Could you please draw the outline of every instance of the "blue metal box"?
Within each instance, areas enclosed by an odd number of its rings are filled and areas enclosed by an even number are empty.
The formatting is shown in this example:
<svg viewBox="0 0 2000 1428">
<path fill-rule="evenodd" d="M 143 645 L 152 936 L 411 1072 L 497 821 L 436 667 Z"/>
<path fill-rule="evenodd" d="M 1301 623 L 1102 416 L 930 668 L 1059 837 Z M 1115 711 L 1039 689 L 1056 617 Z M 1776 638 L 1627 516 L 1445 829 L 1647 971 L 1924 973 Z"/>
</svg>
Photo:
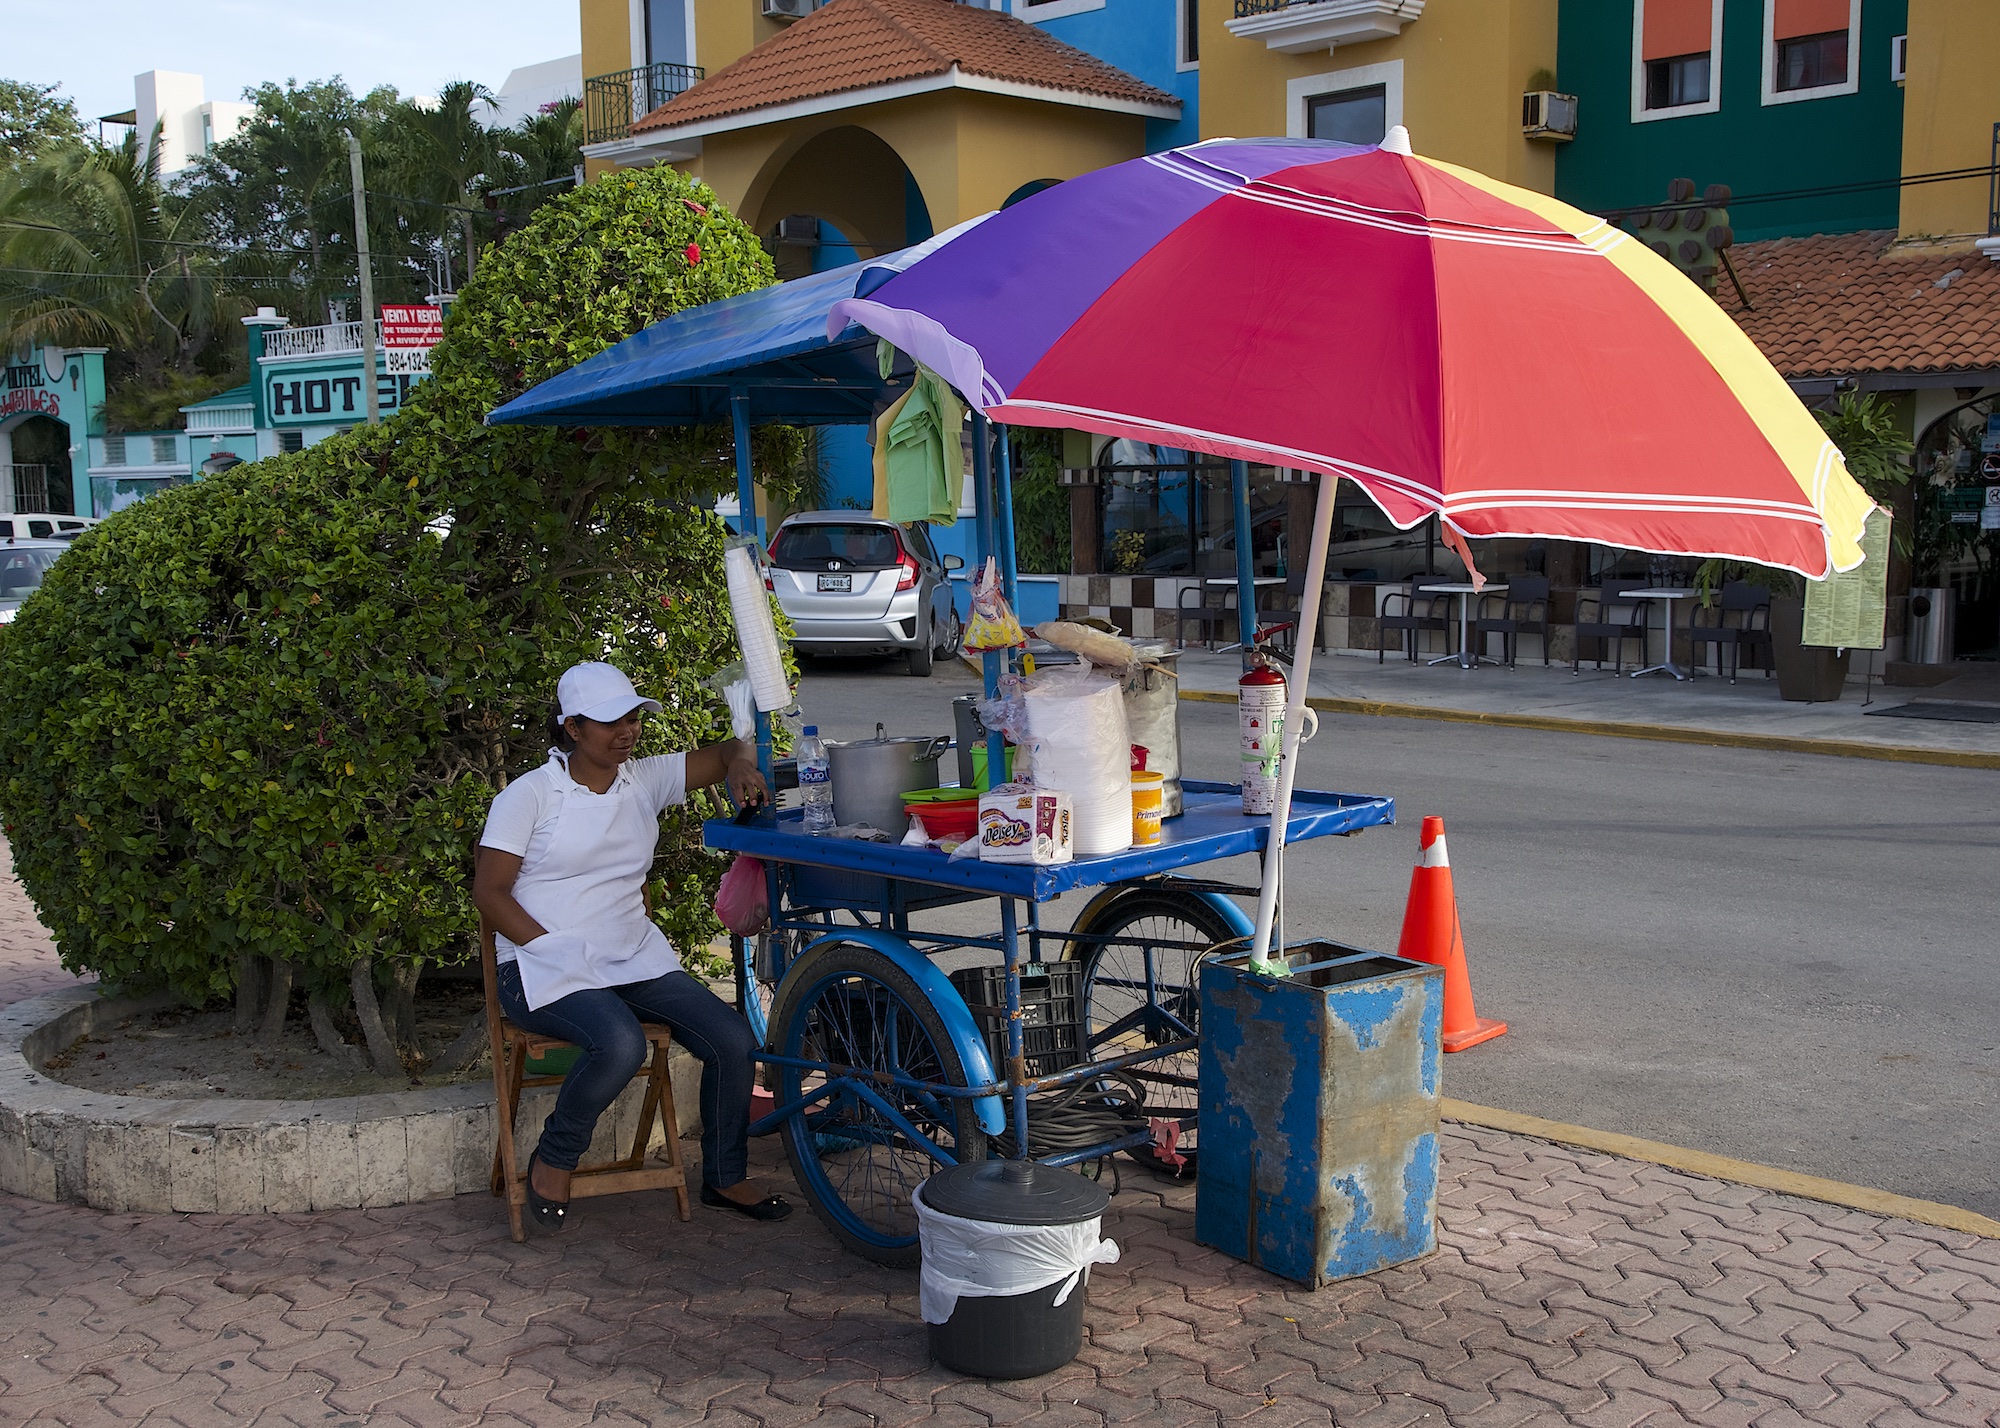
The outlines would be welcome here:
<svg viewBox="0 0 2000 1428">
<path fill-rule="evenodd" d="M 1199 1090 L 1200 1153 L 1195 1228 L 1198 1241 L 1312 1288 L 1417 1258 L 1435 1250 L 1443 972 L 1435 966 L 1322 941 L 1288 947 L 1289 979 L 1253 976 L 1243 954 L 1207 961 L 1201 971 Z"/>
</svg>

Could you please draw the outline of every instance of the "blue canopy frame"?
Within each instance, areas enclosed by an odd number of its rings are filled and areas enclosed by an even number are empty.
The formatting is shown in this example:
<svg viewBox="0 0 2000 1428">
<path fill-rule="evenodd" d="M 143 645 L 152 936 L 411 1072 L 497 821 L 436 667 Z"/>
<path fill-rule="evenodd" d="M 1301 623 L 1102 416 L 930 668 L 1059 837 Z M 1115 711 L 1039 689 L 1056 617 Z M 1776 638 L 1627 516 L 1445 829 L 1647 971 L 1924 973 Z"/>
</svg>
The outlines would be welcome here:
<svg viewBox="0 0 2000 1428">
<path fill-rule="evenodd" d="M 853 324 L 832 340 L 827 335 L 828 313 L 836 301 L 866 293 L 963 229 L 958 228 L 911 249 L 684 310 L 529 390 L 487 415 L 488 424 L 674 426 L 731 423 L 742 531 L 761 544 L 765 534 L 756 513 L 749 430 L 759 424 L 830 425 L 868 423 L 910 381 L 912 368 L 900 353 L 887 379 L 879 371 L 876 336 Z M 972 408 L 977 564 L 995 557 L 1010 605 L 1018 606 L 1010 458 L 1003 427 L 995 461 L 987 420 Z M 1236 507 L 1239 621 L 1246 656 L 1255 636 L 1254 594 L 1247 529 L 1246 466 L 1231 463 Z M 985 693 L 993 698 L 1005 663 L 1000 652 L 988 652 L 983 658 Z M 756 721 L 760 765 L 769 773 L 769 725 L 761 712 Z M 989 768 L 1004 768 L 1000 734 L 990 735 Z"/>
</svg>

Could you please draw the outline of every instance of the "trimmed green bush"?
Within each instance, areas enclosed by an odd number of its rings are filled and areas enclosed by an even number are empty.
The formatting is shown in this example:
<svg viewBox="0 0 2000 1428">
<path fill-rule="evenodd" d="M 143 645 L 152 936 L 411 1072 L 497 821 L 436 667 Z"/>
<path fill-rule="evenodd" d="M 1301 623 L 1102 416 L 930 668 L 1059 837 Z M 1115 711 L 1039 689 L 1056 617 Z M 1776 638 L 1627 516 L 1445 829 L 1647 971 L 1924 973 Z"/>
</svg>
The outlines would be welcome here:
<svg viewBox="0 0 2000 1428">
<path fill-rule="evenodd" d="M 727 431 L 484 427 L 489 409 L 674 311 L 771 282 L 771 263 L 756 239 L 697 182 L 666 168 L 608 176 L 542 208 L 523 231 L 489 254 L 451 312 L 429 382 L 387 423 L 146 499 L 79 539 L 0 637 L 0 810 L 20 874 L 71 969 L 203 999 L 237 992 L 239 1009 L 294 977 L 318 998 L 350 992 L 379 1067 L 372 979 L 406 996 L 420 967 L 469 955 L 471 850 L 494 789 L 544 757 L 548 706 L 560 671 L 579 658 L 609 658 L 666 705 L 641 753 L 688 747 L 725 734 L 726 717 L 700 680 L 736 652 L 721 573 L 722 526 L 706 508 L 732 482 Z M 661 919 L 684 949 L 708 940 L 715 861 L 699 851 L 695 806 L 673 821 L 656 872 L 668 881 Z M 786 436 L 761 443 L 781 463 Z"/>
</svg>

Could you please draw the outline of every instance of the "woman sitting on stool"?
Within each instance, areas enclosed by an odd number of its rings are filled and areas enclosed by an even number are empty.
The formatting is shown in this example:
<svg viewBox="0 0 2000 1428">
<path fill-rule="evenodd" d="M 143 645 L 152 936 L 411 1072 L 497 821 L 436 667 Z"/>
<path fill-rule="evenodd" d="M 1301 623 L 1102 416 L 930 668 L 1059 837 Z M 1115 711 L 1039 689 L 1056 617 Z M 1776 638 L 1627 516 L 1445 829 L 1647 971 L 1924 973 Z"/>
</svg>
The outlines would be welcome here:
<svg viewBox="0 0 2000 1428">
<path fill-rule="evenodd" d="M 591 1140 L 597 1119 L 641 1068 L 648 1050 L 640 1022 L 664 1023 L 701 1063 L 702 1203 L 766 1221 L 784 1218 L 791 1206 L 747 1181 L 747 1133 L 755 1041 L 744 1017 L 684 971 L 672 945 L 646 914 L 642 889 L 653 864 L 662 810 L 685 801 L 687 790 L 725 782 L 739 805 L 766 801 L 769 793 L 749 745 L 733 738 L 695 751 L 632 760 L 644 710 L 660 712 L 661 704 L 639 696 L 626 675 L 607 663 L 573 665 L 559 680 L 557 742 L 546 764 L 507 785 L 491 806 L 478 851 L 472 900 L 496 934 L 497 992 L 506 1018 L 531 1033 L 561 1038 L 580 1048 L 528 1164 L 527 1198 L 535 1222 L 558 1230 L 566 1222 L 571 1176 Z"/>
</svg>

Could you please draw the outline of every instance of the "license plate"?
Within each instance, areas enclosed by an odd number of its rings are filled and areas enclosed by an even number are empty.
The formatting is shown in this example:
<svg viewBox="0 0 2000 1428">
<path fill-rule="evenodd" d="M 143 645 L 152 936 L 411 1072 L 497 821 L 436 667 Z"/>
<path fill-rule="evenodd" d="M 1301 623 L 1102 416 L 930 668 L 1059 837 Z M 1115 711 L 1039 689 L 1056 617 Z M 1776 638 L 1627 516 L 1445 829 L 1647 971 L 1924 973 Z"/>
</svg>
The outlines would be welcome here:
<svg viewBox="0 0 2000 1428">
<path fill-rule="evenodd" d="M 852 574 L 820 574 L 817 578 L 817 590 L 823 593 L 852 593 Z"/>
</svg>

